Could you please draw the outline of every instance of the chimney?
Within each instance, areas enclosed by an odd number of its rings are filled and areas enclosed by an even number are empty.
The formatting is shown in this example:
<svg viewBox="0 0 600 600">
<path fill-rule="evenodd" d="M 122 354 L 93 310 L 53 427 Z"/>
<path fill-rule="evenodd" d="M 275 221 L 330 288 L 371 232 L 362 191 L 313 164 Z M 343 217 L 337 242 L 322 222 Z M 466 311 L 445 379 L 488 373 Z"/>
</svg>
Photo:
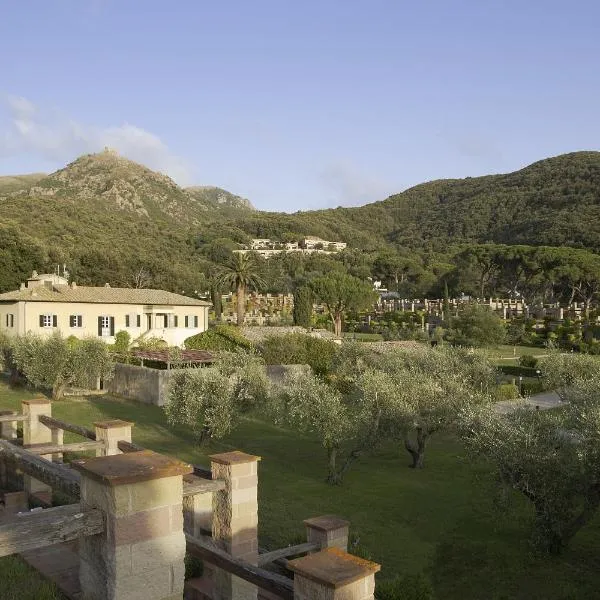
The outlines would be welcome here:
<svg viewBox="0 0 600 600">
<path fill-rule="evenodd" d="M 77 285 L 75 281 L 71 282 L 71 287 L 72 289 L 76 289 L 77 287 Z"/>
<path fill-rule="evenodd" d="M 111 287 L 109 283 L 105 283 L 104 287 L 106 288 L 110 288 Z"/>
<path fill-rule="evenodd" d="M 26 287 L 25 283 L 21 283 L 20 285 L 20 289 L 21 291 L 26 289 Z"/>
</svg>

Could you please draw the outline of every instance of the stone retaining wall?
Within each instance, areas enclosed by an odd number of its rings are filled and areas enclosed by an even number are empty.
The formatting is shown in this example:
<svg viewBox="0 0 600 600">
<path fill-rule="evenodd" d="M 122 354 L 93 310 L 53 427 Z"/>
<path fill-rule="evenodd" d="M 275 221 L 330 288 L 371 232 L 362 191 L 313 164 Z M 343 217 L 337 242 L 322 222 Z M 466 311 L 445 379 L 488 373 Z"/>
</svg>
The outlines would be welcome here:
<svg viewBox="0 0 600 600">
<path fill-rule="evenodd" d="M 166 403 L 168 386 L 172 371 L 162 370 L 128 364 L 116 363 L 113 377 L 110 381 L 106 382 L 106 388 L 108 392 L 153 405 L 162 406 Z"/>
</svg>

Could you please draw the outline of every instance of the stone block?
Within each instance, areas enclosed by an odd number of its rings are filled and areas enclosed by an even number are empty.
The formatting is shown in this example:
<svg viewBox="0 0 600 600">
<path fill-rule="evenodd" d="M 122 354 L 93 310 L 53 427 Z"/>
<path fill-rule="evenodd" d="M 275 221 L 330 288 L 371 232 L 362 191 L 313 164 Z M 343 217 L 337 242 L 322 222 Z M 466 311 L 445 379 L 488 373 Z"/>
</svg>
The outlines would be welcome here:
<svg viewBox="0 0 600 600">
<path fill-rule="evenodd" d="M 173 476 L 140 483 L 129 484 L 129 488 L 131 497 L 130 512 L 134 513 L 142 511 L 152 507 L 177 505 L 181 505 L 182 499 L 182 480 L 181 476 Z"/>
<path fill-rule="evenodd" d="M 134 573 L 139 572 L 156 569 L 166 564 L 172 564 L 179 562 L 183 565 L 183 560 L 185 556 L 185 539 L 182 532 L 167 536 L 154 538 L 150 540 L 136 543 L 131 545 L 131 551 L 132 569 Z"/>
<path fill-rule="evenodd" d="M 154 509 L 128 515 L 111 520 L 107 524 L 107 536 L 115 545 L 132 544 L 154 538 L 167 536 L 171 534 L 171 514 L 170 507 L 161 507 Z"/>
</svg>

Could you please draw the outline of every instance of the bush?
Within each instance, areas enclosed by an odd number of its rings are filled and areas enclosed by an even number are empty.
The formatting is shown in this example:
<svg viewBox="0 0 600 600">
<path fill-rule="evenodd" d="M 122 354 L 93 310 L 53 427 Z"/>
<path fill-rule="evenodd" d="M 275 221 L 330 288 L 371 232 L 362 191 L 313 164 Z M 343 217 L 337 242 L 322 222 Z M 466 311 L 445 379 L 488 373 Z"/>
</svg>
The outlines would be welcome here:
<svg viewBox="0 0 600 600">
<path fill-rule="evenodd" d="M 479 347 L 494 346 L 504 342 L 506 335 L 505 327 L 500 317 L 486 307 L 478 305 L 468 305 L 462 309 L 458 316 L 451 319 L 450 326 L 446 334 L 446 339 L 454 345 Z"/>
<path fill-rule="evenodd" d="M 523 396 L 531 396 L 540 393 L 544 391 L 544 386 L 542 382 L 538 381 L 524 381 L 521 385 L 521 392 Z"/>
<path fill-rule="evenodd" d="M 125 331 L 118 331 L 115 336 L 115 342 L 113 346 L 114 351 L 123 353 L 127 352 L 131 343 L 131 337 L 129 333 Z"/>
<path fill-rule="evenodd" d="M 519 398 L 520 395 L 517 386 L 511 383 L 505 383 L 498 386 L 496 390 L 496 399 L 500 401 L 505 400 L 513 400 Z"/>
<path fill-rule="evenodd" d="M 316 374 L 323 375 L 328 374 L 332 369 L 334 359 L 338 351 L 338 346 L 333 342 L 301 333 L 293 333 L 276 336 L 269 336 L 262 342 L 260 350 L 266 364 L 309 364 Z"/>
<path fill-rule="evenodd" d="M 390 580 L 385 580 L 377 583 L 375 593 L 376 600 L 433 600 L 433 588 L 428 578 L 421 573 L 400 577 L 398 576 Z"/>
<path fill-rule="evenodd" d="M 198 334 L 190 337 L 185 340 L 184 345 L 186 349 L 202 350 L 223 351 L 233 352 L 240 349 L 249 350 L 253 348 L 252 343 L 240 332 L 239 328 L 228 325 L 218 325 Z"/>
<path fill-rule="evenodd" d="M 538 359 L 534 356 L 530 355 L 522 355 L 519 359 L 519 365 L 523 367 L 532 368 L 536 368 L 538 363 Z"/>
<path fill-rule="evenodd" d="M 160 338 L 156 337 L 148 337 L 146 338 L 139 338 L 134 341 L 134 345 L 141 350 L 163 350 L 168 348 L 168 343 L 164 340 Z"/>
</svg>

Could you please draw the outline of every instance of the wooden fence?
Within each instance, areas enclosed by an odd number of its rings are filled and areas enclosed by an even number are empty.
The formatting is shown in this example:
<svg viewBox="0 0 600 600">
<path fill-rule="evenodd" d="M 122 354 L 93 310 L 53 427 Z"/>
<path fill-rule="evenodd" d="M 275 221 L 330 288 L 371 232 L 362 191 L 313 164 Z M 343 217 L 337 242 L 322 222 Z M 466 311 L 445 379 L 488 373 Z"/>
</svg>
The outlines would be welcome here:
<svg viewBox="0 0 600 600">
<path fill-rule="evenodd" d="M 131 441 L 132 423 L 120 420 L 96 422 L 93 430 L 52 418 L 50 401 L 44 398 L 23 401 L 22 413 L 0 413 L 0 474 L 17 471 L 23 473 L 24 496 L 45 508 L 27 512 L 26 508 L 6 519 L 11 511 L 8 492 L 4 492 L 4 513 L 0 530 L 0 557 L 78 539 L 80 595 L 83 599 L 171 600 L 184 594 L 184 558 L 186 553 L 204 561 L 204 576 L 186 583 L 185 598 L 202 600 L 311 599 L 322 597 L 366 600 L 374 598 L 374 575 L 380 566 L 347 554 L 348 522 L 330 515 L 306 520 L 307 542 L 273 551 L 259 550 L 257 534 L 258 518 L 257 490 L 259 457 L 236 451 L 211 456 L 211 469 L 191 465 L 147 450 Z M 51 507 L 53 491 L 58 491 L 72 500 L 70 505 Z M 65 452 L 73 453 L 93 451 L 97 457 L 86 457 L 63 463 Z M 64 444 L 64 431 L 82 436 L 82 441 Z M 8 476 L 0 484 L 4 487 Z"/>
</svg>

